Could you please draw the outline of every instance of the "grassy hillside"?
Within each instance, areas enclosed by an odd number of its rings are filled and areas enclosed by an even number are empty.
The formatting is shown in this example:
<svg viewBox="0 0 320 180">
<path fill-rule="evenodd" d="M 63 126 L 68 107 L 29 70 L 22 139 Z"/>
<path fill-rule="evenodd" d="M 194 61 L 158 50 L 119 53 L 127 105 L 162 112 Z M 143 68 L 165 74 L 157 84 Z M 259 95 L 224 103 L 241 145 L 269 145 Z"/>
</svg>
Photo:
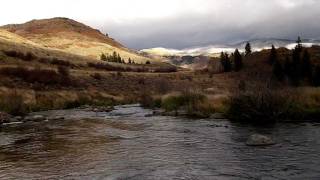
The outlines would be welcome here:
<svg viewBox="0 0 320 180">
<path fill-rule="evenodd" d="M 102 53 L 111 54 L 115 51 L 120 54 L 122 58 L 126 60 L 130 58 L 134 60 L 138 63 L 145 63 L 146 61 L 157 62 L 161 62 L 156 60 L 142 56 L 138 54 L 134 51 L 126 48 L 122 45 L 113 39 L 101 33 L 101 32 L 83 24 L 70 19 L 64 18 L 54 18 L 52 19 L 35 20 L 22 24 L 18 24 L 8 25 L 1 27 L 3 29 L 13 33 L 20 36 L 13 36 L 11 40 L 16 41 L 20 40 L 24 42 L 31 42 L 36 45 L 77 55 L 87 57 L 93 59 L 98 59 Z M 21 39 L 22 36 L 25 39 Z"/>
</svg>

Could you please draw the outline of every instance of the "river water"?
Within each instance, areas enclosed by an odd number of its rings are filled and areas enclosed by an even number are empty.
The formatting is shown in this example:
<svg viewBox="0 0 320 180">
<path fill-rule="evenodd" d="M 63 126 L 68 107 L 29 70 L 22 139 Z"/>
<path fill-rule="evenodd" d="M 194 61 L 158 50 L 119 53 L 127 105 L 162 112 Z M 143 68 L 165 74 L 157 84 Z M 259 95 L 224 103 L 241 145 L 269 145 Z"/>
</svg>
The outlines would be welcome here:
<svg viewBox="0 0 320 180">
<path fill-rule="evenodd" d="M 145 116 L 153 112 L 134 105 L 116 107 L 114 111 L 107 113 L 98 113 L 79 110 L 67 110 L 44 112 L 44 114 L 52 116 L 65 116 L 66 120 L 61 120 L 42 122 L 31 122 L 13 125 L 6 125 L 0 129 L 0 179 L 138 179 L 197 179 L 201 180 L 212 179 L 320 179 L 320 123 L 280 124 L 263 128 L 237 124 L 233 124 L 226 120 L 207 119 L 203 120 L 192 120 L 179 117 L 151 116 Z M 272 136 L 276 141 L 277 145 L 266 147 L 250 147 L 245 145 L 247 138 L 254 133 L 260 133 Z"/>
</svg>

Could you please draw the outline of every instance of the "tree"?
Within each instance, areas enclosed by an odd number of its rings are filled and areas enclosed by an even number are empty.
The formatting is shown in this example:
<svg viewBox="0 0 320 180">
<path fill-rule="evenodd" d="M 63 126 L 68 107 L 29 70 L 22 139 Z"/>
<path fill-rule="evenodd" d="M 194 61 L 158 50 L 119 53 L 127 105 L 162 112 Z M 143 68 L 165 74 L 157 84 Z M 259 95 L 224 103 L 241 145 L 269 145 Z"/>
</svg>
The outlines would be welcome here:
<svg viewBox="0 0 320 180">
<path fill-rule="evenodd" d="M 152 63 L 148 60 L 147 62 L 146 60 L 146 64 L 150 64 Z"/>
<path fill-rule="evenodd" d="M 107 61 L 107 57 L 103 52 L 100 56 L 100 60 L 105 61 Z"/>
<path fill-rule="evenodd" d="M 292 64 L 290 60 L 289 56 L 286 56 L 284 67 L 284 71 L 287 76 L 290 77 L 291 76 L 292 66 L 291 68 Z"/>
<path fill-rule="evenodd" d="M 302 45 L 302 41 L 300 36 L 298 36 L 298 38 L 296 42 L 297 44 L 295 48 L 296 49 L 301 52 L 303 47 Z"/>
<path fill-rule="evenodd" d="M 111 61 L 113 62 L 117 62 L 118 55 L 116 51 L 114 51 L 112 57 Z"/>
<path fill-rule="evenodd" d="M 270 65 L 271 65 L 275 64 L 273 63 L 277 61 L 277 51 L 275 47 L 274 46 L 273 44 L 270 52 L 269 59 L 268 61 Z"/>
<path fill-rule="evenodd" d="M 223 72 L 226 72 L 226 67 L 225 69 L 226 64 L 226 60 L 224 52 L 221 52 L 220 57 L 220 62 L 223 68 Z"/>
<path fill-rule="evenodd" d="M 132 63 L 131 58 L 128 59 L 128 60 L 129 65 L 130 64 Z"/>
<path fill-rule="evenodd" d="M 314 75 L 313 76 L 313 85 L 317 87 L 319 87 L 320 85 L 320 66 L 316 66 Z"/>
<path fill-rule="evenodd" d="M 116 61 L 119 63 L 123 62 L 122 61 L 122 59 L 119 53 L 118 52 Z"/>
<path fill-rule="evenodd" d="M 300 59 L 301 53 L 301 48 L 300 50 L 298 45 L 293 51 L 292 53 L 292 57 L 291 74 L 291 78 L 293 85 L 298 86 L 300 83 L 300 79 L 301 81 L 302 74 L 301 69 L 302 71 L 301 62 L 301 57 Z"/>
<path fill-rule="evenodd" d="M 232 69 L 232 65 L 228 54 L 226 52 L 225 57 L 225 63 L 226 61 L 225 66 L 225 72 L 230 72 Z"/>
<path fill-rule="evenodd" d="M 221 52 L 220 61 L 221 64 L 223 68 L 224 73 L 225 72 L 230 72 L 231 70 L 231 66 L 232 68 L 231 63 L 229 57 L 227 53 Z"/>
<path fill-rule="evenodd" d="M 310 58 L 310 54 L 309 54 L 308 50 L 304 50 L 302 58 L 301 72 L 303 77 L 308 79 L 310 82 L 312 79 L 312 67 Z"/>
<path fill-rule="evenodd" d="M 251 52 L 252 54 L 251 45 L 248 41 L 245 47 L 245 56 L 247 56 L 251 54 Z"/>
<path fill-rule="evenodd" d="M 275 78 L 279 81 L 283 81 L 285 76 L 284 70 L 281 64 L 278 59 L 275 59 L 274 63 L 273 64 L 273 71 L 272 69 L 273 77 Z"/>
<path fill-rule="evenodd" d="M 236 49 L 234 53 L 234 67 L 235 71 L 240 71 L 242 69 L 243 65 L 242 58 L 241 54 L 240 54 L 238 49 Z"/>
</svg>

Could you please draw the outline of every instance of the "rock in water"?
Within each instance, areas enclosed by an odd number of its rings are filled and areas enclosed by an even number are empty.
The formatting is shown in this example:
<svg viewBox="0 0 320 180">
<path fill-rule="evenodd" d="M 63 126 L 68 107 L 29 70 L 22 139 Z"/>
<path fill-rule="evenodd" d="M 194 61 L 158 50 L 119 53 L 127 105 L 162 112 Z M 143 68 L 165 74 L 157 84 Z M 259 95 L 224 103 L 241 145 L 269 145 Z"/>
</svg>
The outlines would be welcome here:
<svg viewBox="0 0 320 180">
<path fill-rule="evenodd" d="M 251 146 L 265 146 L 274 145 L 275 143 L 272 138 L 269 137 L 264 135 L 258 134 L 254 134 L 252 135 L 248 138 L 248 139 L 246 143 L 246 145 Z"/>
<path fill-rule="evenodd" d="M 2 112 L 0 112 L 0 124 L 11 122 L 10 121 L 11 116 L 9 114 Z"/>
<path fill-rule="evenodd" d="M 29 116 L 24 118 L 24 121 L 33 121 L 38 122 L 46 120 L 46 119 L 47 118 L 42 115 L 32 115 L 34 116 Z"/>
</svg>

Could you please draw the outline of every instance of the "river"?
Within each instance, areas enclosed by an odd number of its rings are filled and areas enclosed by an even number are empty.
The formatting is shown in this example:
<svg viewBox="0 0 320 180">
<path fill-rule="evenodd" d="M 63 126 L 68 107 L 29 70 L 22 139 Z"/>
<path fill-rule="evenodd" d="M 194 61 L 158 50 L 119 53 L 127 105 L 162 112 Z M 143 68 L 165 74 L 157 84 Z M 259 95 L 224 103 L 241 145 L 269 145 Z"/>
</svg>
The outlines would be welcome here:
<svg viewBox="0 0 320 180">
<path fill-rule="evenodd" d="M 320 179 L 320 123 L 277 124 L 269 127 L 256 127 L 231 123 L 227 120 L 216 120 L 212 119 L 194 120 L 179 117 L 147 116 L 153 112 L 134 105 L 126 106 L 118 106 L 114 111 L 106 113 L 99 113 L 80 110 L 64 110 L 43 112 L 43 114 L 53 116 L 65 116 L 66 120 L 49 121 L 7 125 L 0 129 L 0 179 L 134 179 L 138 180 L 145 179 L 197 179 L 201 180 L 212 179 Z M 273 137 L 278 144 L 266 147 L 250 147 L 245 145 L 247 138 L 254 133 L 262 133 Z"/>
</svg>

